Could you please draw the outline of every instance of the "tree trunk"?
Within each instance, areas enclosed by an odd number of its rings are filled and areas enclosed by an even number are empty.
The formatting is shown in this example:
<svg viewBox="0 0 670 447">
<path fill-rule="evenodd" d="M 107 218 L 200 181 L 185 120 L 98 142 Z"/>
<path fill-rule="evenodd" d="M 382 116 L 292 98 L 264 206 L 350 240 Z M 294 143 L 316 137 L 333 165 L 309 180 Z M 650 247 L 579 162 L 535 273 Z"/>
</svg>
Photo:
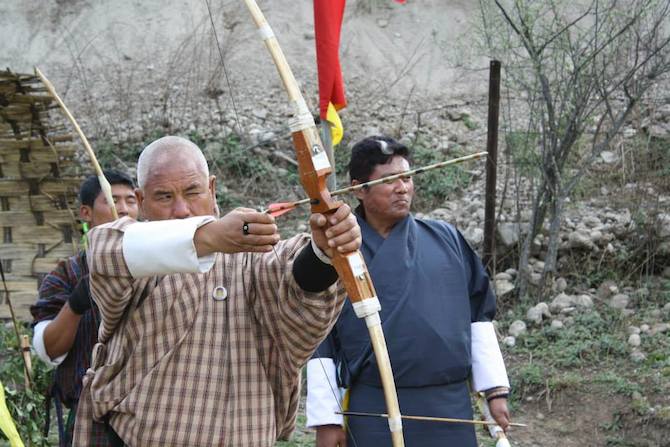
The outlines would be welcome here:
<svg viewBox="0 0 670 447">
<path fill-rule="evenodd" d="M 566 197 L 563 193 L 558 193 L 550 205 L 550 222 L 548 246 L 540 287 L 539 294 L 540 299 L 544 300 L 548 299 L 556 275 L 557 265 L 557 257 L 560 240 L 560 230 L 563 207 Z"/>
<path fill-rule="evenodd" d="M 532 245 L 534 239 L 540 230 L 545 218 L 547 202 L 552 199 L 546 195 L 550 192 L 546 187 L 546 182 L 543 180 L 534 197 L 529 229 L 523 241 L 519 259 L 518 272 L 518 280 L 517 284 L 519 291 L 519 297 L 523 298 L 527 295 L 530 276 L 529 260 L 530 261 Z"/>
</svg>

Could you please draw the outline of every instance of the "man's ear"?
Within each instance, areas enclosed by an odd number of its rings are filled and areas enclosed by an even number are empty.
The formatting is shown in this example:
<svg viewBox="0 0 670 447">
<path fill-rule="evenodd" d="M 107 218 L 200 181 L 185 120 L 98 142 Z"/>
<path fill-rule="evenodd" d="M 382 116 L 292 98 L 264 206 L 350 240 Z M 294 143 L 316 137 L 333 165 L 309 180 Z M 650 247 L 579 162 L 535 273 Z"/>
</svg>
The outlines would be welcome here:
<svg viewBox="0 0 670 447">
<path fill-rule="evenodd" d="M 135 188 L 134 193 L 137 200 L 138 208 L 143 215 L 143 199 L 144 198 L 143 193 L 139 188 Z"/>
<path fill-rule="evenodd" d="M 81 220 L 90 224 L 92 220 L 92 218 L 93 210 L 91 206 L 85 205 L 81 205 L 79 211 L 79 215 Z"/>
<path fill-rule="evenodd" d="M 364 187 L 355 191 L 354 190 L 354 195 L 357 199 L 362 200 L 363 200 L 367 191 L 367 187 Z M 360 184 L 363 183 L 355 179 L 351 181 L 351 186 L 355 186 Z"/>
<path fill-rule="evenodd" d="M 216 198 L 217 200 L 216 193 L 216 176 L 214 175 L 210 175 L 209 178 L 209 192 L 214 203 L 216 203 Z"/>
</svg>

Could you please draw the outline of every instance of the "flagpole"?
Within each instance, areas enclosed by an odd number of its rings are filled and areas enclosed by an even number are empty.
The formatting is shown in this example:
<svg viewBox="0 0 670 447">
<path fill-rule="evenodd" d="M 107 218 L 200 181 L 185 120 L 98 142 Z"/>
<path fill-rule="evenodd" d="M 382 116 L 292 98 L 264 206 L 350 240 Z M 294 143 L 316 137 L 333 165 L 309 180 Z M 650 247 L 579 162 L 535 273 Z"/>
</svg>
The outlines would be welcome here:
<svg viewBox="0 0 670 447">
<path fill-rule="evenodd" d="M 331 124 L 325 119 L 320 119 L 321 127 L 321 139 L 326 153 L 328 157 L 330 163 L 333 168 L 333 172 L 328 176 L 327 181 L 327 185 L 329 189 L 334 191 L 337 187 L 336 173 L 335 164 L 334 154 L 331 135 Z"/>
</svg>

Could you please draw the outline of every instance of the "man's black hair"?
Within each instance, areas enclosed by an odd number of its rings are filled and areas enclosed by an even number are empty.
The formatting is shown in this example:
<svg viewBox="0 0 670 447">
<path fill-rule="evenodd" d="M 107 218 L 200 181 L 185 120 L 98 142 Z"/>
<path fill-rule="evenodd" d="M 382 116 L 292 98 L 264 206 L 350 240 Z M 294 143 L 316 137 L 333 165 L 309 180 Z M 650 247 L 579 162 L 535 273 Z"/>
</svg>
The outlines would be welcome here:
<svg viewBox="0 0 670 447">
<path fill-rule="evenodd" d="M 92 207 L 96 199 L 101 192 L 101 187 L 97 175 L 91 175 L 85 179 L 80 188 L 79 194 L 79 198 L 81 205 L 86 205 Z M 105 170 L 103 173 L 111 185 L 115 185 L 119 184 L 128 186 L 129 188 L 134 189 L 135 185 L 131 177 L 122 172 L 114 170 Z"/>
<path fill-rule="evenodd" d="M 364 139 L 355 144 L 352 148 L 351 160 L 348 166 L 349 172 L 350 180 L 357 180 L 362 183 L 368 181 L 375 167 L 378 165 L 389 163 L 393 156 L 400 156 L 411 162 L 409 148 L 402 144 L 391 138 L 383 136 L 372 136 Z"/>
</svg>

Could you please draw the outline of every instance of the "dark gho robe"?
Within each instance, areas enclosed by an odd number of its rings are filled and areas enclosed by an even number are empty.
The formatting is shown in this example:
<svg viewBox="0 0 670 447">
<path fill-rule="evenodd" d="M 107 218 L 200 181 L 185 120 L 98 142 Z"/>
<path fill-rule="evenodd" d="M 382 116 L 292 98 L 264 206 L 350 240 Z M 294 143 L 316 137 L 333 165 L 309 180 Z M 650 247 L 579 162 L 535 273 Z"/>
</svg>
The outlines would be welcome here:
<svg viewBox="0 0 670 447">
<path fill-rule="evenodd" d="M 362 250 L 382 306 L 381 317 L 395 379 L 402 414 L 464 418 L 471 419 L 473 415 L 467 380 L 471 372 L 471 322 L 492 321 L 495 311 L 495 297 L 490 287 L 489 279 L 480 260 L 458 231 L 444 222 L 419 219 L 409 216 L 396 225 L 385 240 L 359 216 L 363 239 Z M 357 318 L 348 300 L 334 328 L 313 357 L 332 358 L 337 366 L 339 385 L 349 389 L 349 410 L 376 413 L 386 413 L 377 364 L 372 350 L 364 321 Z M 409 446 L 477 446 L 474 429 L 469 425 L 403 420 L 405 442 Z M 348 421 L 349 445 L 376 446 L 390 445 L 391 441 L 387 420 L 382 419 L 350 417 Z"/>
</svg>

